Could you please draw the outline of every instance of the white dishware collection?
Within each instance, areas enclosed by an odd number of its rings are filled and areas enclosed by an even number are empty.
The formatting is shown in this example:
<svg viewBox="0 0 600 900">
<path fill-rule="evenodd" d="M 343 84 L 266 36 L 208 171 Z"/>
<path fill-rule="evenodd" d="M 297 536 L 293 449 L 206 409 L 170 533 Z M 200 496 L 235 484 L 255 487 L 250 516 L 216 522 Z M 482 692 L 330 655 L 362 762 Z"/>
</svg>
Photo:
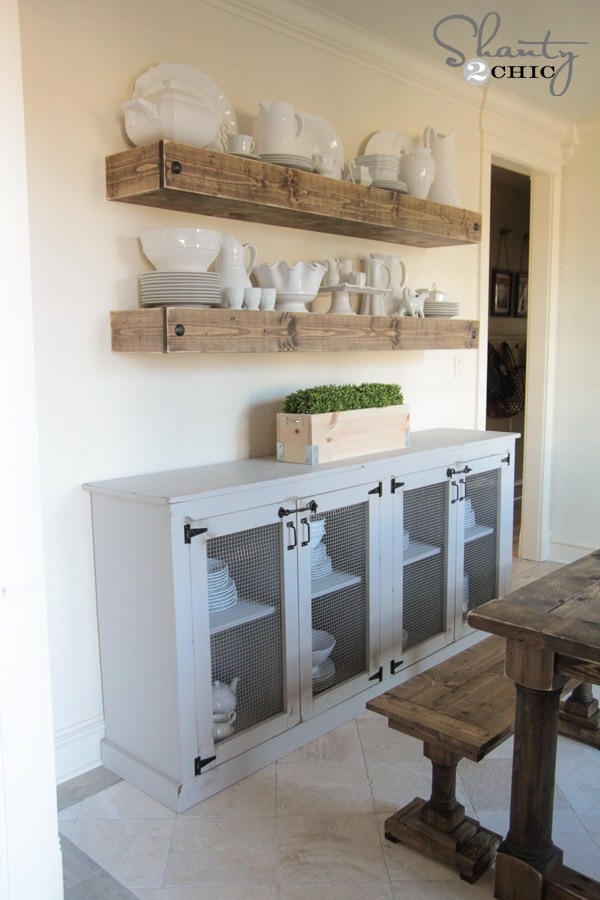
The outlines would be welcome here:
<svg viewBox="0 0 600 900">
<path fill-rule="evenodd" d="M 455 143 L 455 133 L 442 134 L 432 126 L 425 127 L 421 143 L 415 143 L 405 132 L 390 130 L 376 131 L 365 143 L 364 153 L 345 163 L 343 142 L 326 118 L 295 109 L 291 102 L 284 100 L 261 100 L 258 104 L 256 136 L 239 133 L 236 113 L 229 99 L 212 79 L 191 65 L 164 62 L 152 67 L 137 78 L 131 98 L 122 105 L 126 134 L 134 145 L 166 139 L 319 174 L 324 177 L 349 180 L 362 185 L 403 193 L 452 205 L 459 205 Z"/>
<path fill-rule="evenodd" d="M 327 119 L 298 110 L 287 100 L 262 100 L 258 105 L 257 136 L 239 133 L 235 110 L 221 89 L 208 77 L 191 65 L 162 62 L 137 77 L 131 99 L 122 105 L 127 136 L 135 144 L 167 139 L 310 172 L 327 177 L 458 205 L 454 132 L 444 135 L 429 126 L 424 130 L 422 143 L 417 144 L 404 132 L 389 130 L 376 131 L 366 142 L 364 152 L 345 164 L 342 141 Z M 306 313 L 308 305 L 320 294 L 330 295 L 328 314 L 345 314 L 453 317 L 460 308 L 439 292 L 422 288 L 413 293 L 406 284 L 406 266 L 399 257 L 375 253 L 359 259 L 357 268 L 352 260 L 340 260 L 257 263 L 257 247 L 215 230 L 183 227 L 148 229 L 139 234 L 143 252 L 156 270 L 139 276 L 139 301 L 143 307 L 177 306 L 208 307 Z"/>
</svg>

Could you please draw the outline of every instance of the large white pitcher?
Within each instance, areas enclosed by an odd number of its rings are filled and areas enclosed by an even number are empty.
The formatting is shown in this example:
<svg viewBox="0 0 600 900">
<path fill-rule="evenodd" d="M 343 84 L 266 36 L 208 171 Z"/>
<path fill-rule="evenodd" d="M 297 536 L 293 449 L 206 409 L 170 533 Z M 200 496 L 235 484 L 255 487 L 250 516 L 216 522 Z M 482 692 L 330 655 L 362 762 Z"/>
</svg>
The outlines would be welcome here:
<svg viewBox="0 0 600 900">
<path fill-rule="evenodd" d="M 256 152 L 260 155 L 273 154 L 293 155 L 297 154 L 296 138 L 301 134 L 304 122 L 302 115 L 296 111 L 291 103 L 284 101 L 260 101 L 259 106 L 259 112 L 257 142 Z"/>
<path fill-rule="evenodd" d="M 405 262 L 399 256 L 376 253 L 371 257 L 381 259 L 388 267 L 391 275 L 390 286 L 390 293 L 386 300 L 386 314 L 393 314 L 396 310 L 399 301 L 402 296 L 402 291 L 406 284 L 407 276 Z"/>
<path fill-rule="evenodd" d="M 446 135 L 436 132 L 432 126 L 428 126 L 424 131 L 423 142 L 425 147 L 430 147 L 436 165 L 434 179 L 428 195 L 428 200 L 454 206 L 461 206 L 458 187 L 455 146 L 455 130 Z"/>
<path fill-rule="evenodd" d="M 257 253 L 254 245 L 241 243 L 234 237 L 230 235 L 223 235 L 220 252 L 214 265 L 214 270 L 220 274 L 221 288 L 232 287 L 252 287 L 249 276 L 253 270 L 256 260 Z M 247 263 L 245 258 L 247 250 L 249 257 Z"/>
</svg>

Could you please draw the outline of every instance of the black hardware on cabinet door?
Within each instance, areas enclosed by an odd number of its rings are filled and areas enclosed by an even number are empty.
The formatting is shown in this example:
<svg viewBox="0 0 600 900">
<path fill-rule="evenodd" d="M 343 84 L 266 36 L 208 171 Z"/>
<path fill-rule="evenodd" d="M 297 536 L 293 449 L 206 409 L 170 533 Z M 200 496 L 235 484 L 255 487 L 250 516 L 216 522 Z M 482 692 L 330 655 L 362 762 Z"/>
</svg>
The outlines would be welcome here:
<svg viewBox="0 0 600 900">
<path fill-rule="evenodd" d="M 466 499 L 466 480 L 464 479 L 459 479 L 459 485 L 462 485 L 463 485 L 463 491 L 461 496 L 460 491 L 460 486 L 459 487 L 459 496 L 458 500 L 463 501 Z"/>
<path fill-rule="evenodd" d="M 202 767 L 214 761 L 217 758 L 216 755 L 203 759 L 199 756 L 195 758 L 194 763 L 194 772 L 195 776 L 200 776 Z"/>
<path fill-rule="evenodd" d="M 510 452 L 509 452 L 506 457 L 501 460 L 501 462 L 506 463 L 510 466 L 511 459 L 511 455 Z"/>
<path fill-rule="evenodd" d="M 378 486 L 368 491 L 369 495 L 379 495 L 379 497 L 382 497 L 383 493 L 383 487 L 382 482 L 379 482 Z"/>
<path fill-rule="evenodd" d="M 452 480 L 451 485 L 452 488 L 456 488 L 456 496 L 451 500 L 451 504 L 453 504 L 459 500 L 460 489 L 458 483 Z"/>
<path fill-rule="evenodd" d="M 317 512 L 318 508 L 318 505 L 315 500 L 311 500 L 305 507 L 295 509 L 291 509 L 282 507 L 279 508 L 278 513 L 279 517 L 282 518 L 294 514 L 298 512 L 302 512 L 309 511 L 313 513 Z"/>
<path fill-rule="evenodd" d="M 186 524 L 184 527 L 184 541 L 186 544 L 190 544 L 192 539 L 193 538 L 208 531 L 208 528 L 192 528 L 190 524 Z"/>
<path fill-rule="evenodd" d="M 462 469 L 458 470 L 454 468 L 447 468 L 447 477 L 451 477 L 456 474 L 467 474 L 472 471 L 470 467 L 466 466 Z"/>
<path fill-rule="evenodd" d="M 392 494 L 396 492 L 399 488 L 404 487 L 405 483 L 392 478 L 391 483 L 391 492 Z"/>
<path fill-rule="evenodd" d="M 296 528 L 293 522 L 289 522 L 285 524 L 287 524 L 287 528 L 293 532 L 293 543 L 288 543 L 287 548 L 289 551 L 297 547 L 297 535 Z"/>
<path fill-rule="evenodd" d="M 383 679 L 383 666 L 380 666 L 379 670 L 373 675 L 369 677 L 369 681 L 377 681 L 381 682 Z"/>
<path fill-rule="evenodd" d="M 395 675 L 397 671 L 403 663 L 403 659 L 399 661 L 391 660 L 390 665 L 390 673 L 391 675 Z"/>
<path fill-rule="evenodd" d="M 309 522 L 308 518 L 301 518 L 301 525 L 306 525 L 307 529 L 307 533 L 308 535 L 307 539 L 301 542 L 301 546 L 306 546 L 310 544 L 311 536 L 310 522 Z"/>
</svg>

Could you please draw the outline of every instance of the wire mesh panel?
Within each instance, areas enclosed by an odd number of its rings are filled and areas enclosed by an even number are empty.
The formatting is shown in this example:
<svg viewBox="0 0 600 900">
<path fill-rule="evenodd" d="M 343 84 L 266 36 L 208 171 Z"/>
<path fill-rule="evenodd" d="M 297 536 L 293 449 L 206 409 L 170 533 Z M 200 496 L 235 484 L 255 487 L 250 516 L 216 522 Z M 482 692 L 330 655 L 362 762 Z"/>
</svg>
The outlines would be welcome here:
<svg viewBox="0 0 600 900">
<path fill-rule="evenodd" d="M 313 645 L 323 648 L 318 658 L 313 657 L 312 685 L 314 696 L 366 671 L 368 666 L 368 632 L 369 612 L 367 556 L 368 546 L 367 536 L 368 504 L 362 503 L 327 511 L 311 519 L 311 582 Z"/>
<path fill-rule="evenodd" d="M 207 540 L 212 680 L 228 683 L 237 678 L 237 702 L 234 729 L 238 732 L 284 711 L 284 644 L 281 587 L 279 526 L 276 523 Z M 225 582 L 222 565 L 227 567 L 227 588 Z"/>
<path fill-rule="evenodd" d="M 447 532 L 447 487 L 444 482 L 406 491 L 404 495 L 403 541 L 404 547 L 403 591 L 403 645 L 406 650 L 446 631 L 446 554 Z"/>
<path fill-rule="evenodd" d="M 498 588 L 498 567 L 497 563 L 498 535 L 499 470 L 495 470 L 471 475 L 466 478 L 466 494 L 464 514 L 465 522 L 464 574 L 463 585 L 463 619 L 465 619 L 468 611 L 496 597 Z"/>
</svg>

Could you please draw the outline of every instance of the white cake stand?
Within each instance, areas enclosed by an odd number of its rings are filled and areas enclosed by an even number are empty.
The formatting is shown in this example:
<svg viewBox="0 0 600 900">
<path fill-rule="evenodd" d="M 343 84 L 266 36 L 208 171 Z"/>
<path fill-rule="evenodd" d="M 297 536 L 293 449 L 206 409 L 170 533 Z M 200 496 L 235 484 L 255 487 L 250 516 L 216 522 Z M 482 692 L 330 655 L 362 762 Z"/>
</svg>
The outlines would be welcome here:
<svg viewBox="0 0 600 900">
<path fill-rule="evenodd" d="M 371 298 L 372 302 L 379 298 L 374 297 L 378 294 L 381 299 L 381 305 L 382 311 L 375 312 L 373 309 L 366 314 L 377 315 L 386 315 L 383 305 L 385 296 L 391 292 L 391 290 L 358 285 L 345 282 L 334 285 L 322 285 L 319 289 L 319 293 L 331 293 L 332 297 L 330 308 L 327 311 L 328 314 L 356 315 L 350 304 L 350 294 L 359 294 L 363 296 L 363 303 L 361 309 L 361 314 L 365 314 L 363 308 L 365 304 L 364 301 L 367 297 Z"/>
</svg>

